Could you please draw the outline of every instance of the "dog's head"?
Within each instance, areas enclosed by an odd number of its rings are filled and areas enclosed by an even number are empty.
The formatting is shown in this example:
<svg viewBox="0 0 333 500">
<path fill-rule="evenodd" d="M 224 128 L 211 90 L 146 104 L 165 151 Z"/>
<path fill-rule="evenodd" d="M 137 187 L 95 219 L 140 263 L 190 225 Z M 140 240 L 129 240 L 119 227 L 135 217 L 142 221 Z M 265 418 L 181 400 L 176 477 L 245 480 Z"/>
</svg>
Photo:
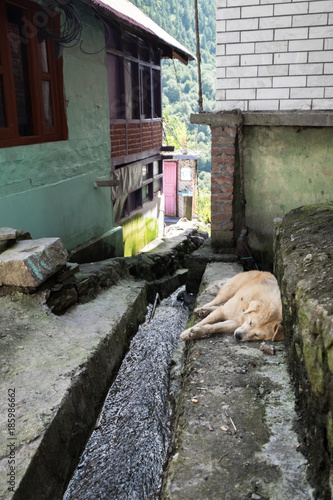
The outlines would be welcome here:
<svg viewBox="0 0 333 500">
<path fill-rule="evenodd" d="M 243 312 L 244 316 L 244 321 L 242 325 L 235 330 L 234 335 L 236 340 L 243 341 L 266 340 L 282 340 L 284 337 L 284 330 L 282 324 L 281 324 L 277 314 L 270 314 L 270 312 L 264 304 L 258 301 L 254 301 L 249 304 L 248 309 Z"/>
</svg>

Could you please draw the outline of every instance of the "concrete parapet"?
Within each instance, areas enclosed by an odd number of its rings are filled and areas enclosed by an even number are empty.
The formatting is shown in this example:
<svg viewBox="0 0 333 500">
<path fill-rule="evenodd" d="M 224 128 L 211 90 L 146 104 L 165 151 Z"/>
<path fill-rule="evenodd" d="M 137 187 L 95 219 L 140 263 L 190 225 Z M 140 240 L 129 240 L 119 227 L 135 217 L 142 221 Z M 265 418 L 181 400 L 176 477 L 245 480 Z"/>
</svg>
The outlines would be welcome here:
<svg viewBox="0 0 333 500">
<path fill-rule="evenodd" d="M 330 499 L 333 494 L 332 474 L 333 448 L 333 296 L 333 204 L 303 206 L 291 211 L 277 224 L 275 232 L 275 269 L 282 295 L 283 313 L 289 364 L 295 387 L 299 407 L 303 420 L 303 436 L 311 458 L 315 483 L 319 490 L 321 499 Z"/>
</svg>

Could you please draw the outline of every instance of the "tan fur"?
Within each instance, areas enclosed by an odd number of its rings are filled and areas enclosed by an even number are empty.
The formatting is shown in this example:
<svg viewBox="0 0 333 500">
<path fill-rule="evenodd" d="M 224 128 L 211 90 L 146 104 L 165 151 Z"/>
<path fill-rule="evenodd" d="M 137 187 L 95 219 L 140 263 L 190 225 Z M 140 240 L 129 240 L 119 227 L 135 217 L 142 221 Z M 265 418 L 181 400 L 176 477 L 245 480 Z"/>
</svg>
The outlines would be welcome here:
<svg viewBox="0 0 333 500">
<path fill-rule="evenodd" d="M 234 333 L 236 339 L 241 341 L 260 340 L 280 340 L 284 338 L 284 332 L 281 324 L 282 318 L 282 308 L 279 288 L 276 279 L 271 273 L 258 271 L 249 271 L 237 275 L 226 281 L 213 300 L 202 307 L 195 309 L 194 314 L 204 319 L 192 327 L 184 331 L 181 335 L 182 340 L 194 339 L 220 333 Z"/>
</svg>

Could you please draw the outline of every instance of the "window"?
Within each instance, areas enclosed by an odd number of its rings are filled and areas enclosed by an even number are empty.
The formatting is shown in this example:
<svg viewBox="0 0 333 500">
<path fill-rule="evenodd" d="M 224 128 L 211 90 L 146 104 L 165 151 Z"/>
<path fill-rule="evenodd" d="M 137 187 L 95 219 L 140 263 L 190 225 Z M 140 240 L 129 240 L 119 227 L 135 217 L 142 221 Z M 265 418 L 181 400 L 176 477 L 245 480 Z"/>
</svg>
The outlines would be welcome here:
<svg viewBox="0 0 333 500">
<path fill-rule="evenodd" d="M 47 24 L 47 28 L 55 30 L 59 21 L 58 14 L 39 11 L 39 5 L 23 1 L 13 3 L 0 0 L 0 146 L 11 146 L 36 143 L 63 139 L 67 137 L 67 130 L 65 118 L 63 94 L 62 69 L 61 61 L 55 59 L 55 46 L 37 26 L 41 19 Z"/>
<path fill-rule="evenodd" d="M 163 171 L 162 160 L 156 160 L 152 162 L 141 166 L 141 180 L 139 188 L 129 193 L 120 213 L 116 215 L 116 221 L 118 221 L 122 218 L 130 215 L 134 211 L 141 208 L 147 202 L 151 201 L 156 197 L 157 197 L 162 190 L 163 184 Z"/>
<path fill-rule="evenodd" d="M 148 201 L 153 199 L 156 194 L 160 191 L 162 191 L 162 180 L 163 176 L 162 167 L 162 161 L 155 161 L 149 164 L 142 167 L 142 198 L 143 202 Z"/>
<path fill-rule="evenodd" d="M 136 37 L 127 33 L 122 37 L 121 32 L 117 33 L 115 29 L 110 29 L 110 33 L 107 42 L 107 52 L 108 80 L 110 103 L 110 120 L 117 120 L 121 119 L 132 120 L 150 120 L 162 117 L 161 94 L 160 52 L 151 48 Z"/>
</svg>

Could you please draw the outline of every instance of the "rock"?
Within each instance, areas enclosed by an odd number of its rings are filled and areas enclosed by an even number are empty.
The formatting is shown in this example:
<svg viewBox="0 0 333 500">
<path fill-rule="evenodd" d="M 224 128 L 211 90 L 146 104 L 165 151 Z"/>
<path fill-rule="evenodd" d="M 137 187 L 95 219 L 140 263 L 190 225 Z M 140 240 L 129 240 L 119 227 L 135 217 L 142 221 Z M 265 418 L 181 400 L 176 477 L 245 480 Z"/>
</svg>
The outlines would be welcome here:
<svg viewBox="0 0 333 500">
<path fill-rule="evenodd" d="M 7 240 L 15 240 L 17 236 L 17 231 L 14 229 L 6 227 L 2 227 L 1 229 L 0 227 L 0 241 Z"/>
<path fill-rule="evenodd" d="M 36 288 L 66 264 L 68 254 L 60 238 L 44 238 L 36 240 L 24 240 L 16 242 L 12 247 L 4 252 L 0 256 L 0 285 L 4 285 Z"/>
<path fill-rule="evenodd" d="M 63 313 L 70 307 L 76 304 L 77 300 L 77 293 L 74 285 L 69 285 L 71 286 L 66 286 L 62 287 L 58 292 L 53 293 L 47 301 L 47 305 L 54 314 L 59 314 Z"/>
</svg>

